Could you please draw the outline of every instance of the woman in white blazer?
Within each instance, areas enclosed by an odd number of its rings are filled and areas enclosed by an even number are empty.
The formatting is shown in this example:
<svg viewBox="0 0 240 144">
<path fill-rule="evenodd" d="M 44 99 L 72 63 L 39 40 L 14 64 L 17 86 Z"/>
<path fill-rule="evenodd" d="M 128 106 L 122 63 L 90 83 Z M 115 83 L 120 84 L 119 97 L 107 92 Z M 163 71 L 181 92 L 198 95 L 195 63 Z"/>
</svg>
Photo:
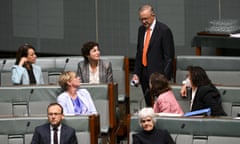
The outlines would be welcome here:
<svg viewBox="0 0 240 144">
<path fill-rule="evenodd" d="M 14 84 L 23 84 L 27 85 L 32 84 L 44 84 L 42 72 L 41 67 L 35 64 L 37 56 L 35 53 L 35 48 L 31 45 L 27 44 L 23 44 L 25 45 L 20 46 L 17 53 L 16 57 L 16 61 L 14 66 L 12 68 L 12 77 L 11 77 L 13 85 Z"/>
<path fill-rule="evenodd" d="M 69 71 L 62 73 L 59 78 L 59 84 L 64 91 L 64 92 L 60 94 L 57 98 L 57 101 L 61 106 L 62 104 L 64 115 L 71 115 L 90 114 L 96 114 L 97 112 L 94 103 L 90 94 L 86 89 L 79 89 L 80 85 L 80 77 L 76 75 L 76 73 L 72 71 Z"/>
</svg>

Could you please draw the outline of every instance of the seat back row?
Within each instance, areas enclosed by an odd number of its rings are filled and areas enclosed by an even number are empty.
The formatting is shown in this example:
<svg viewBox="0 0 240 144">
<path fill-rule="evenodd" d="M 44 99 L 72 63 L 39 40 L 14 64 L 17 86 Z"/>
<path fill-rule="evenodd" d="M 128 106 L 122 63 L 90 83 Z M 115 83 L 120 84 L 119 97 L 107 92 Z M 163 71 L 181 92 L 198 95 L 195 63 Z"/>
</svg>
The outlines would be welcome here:
<svg viewBox="0 0 240 144">
<path fill-rule="evenodd" d="M 240 64 L 240 57 L 236 57 L 216 56 L 187 56 L 181 55 L 183 56 L 177 56 L 176 59 L 176 82 L 177 84 L 181 84 L 184 79 L 186 79 L 187 71 L 187 67 L 190 66 L 201 66 L 206 72 L 214 84 L 223 85 L 236 85 L 240 86 L 240 67 L 239 62 Z"/>
<path fill-rule="evenodd" d="M 57 82 L 58 76 L 61 72 L 66 71 L 77 71 L 77 66 L 79 62 L 83 60 L 83 56 L 63 56 L 59 57 L 38 57 L 36 64 L 40 66 L 42 69 L 44 77 L 44 80 L 46 84 L 56 84 Z M 117 82 L 119 85 L 119 94 L 125 95 L 129 96 L 129 84 L 128 80 L 129 68 L 129 61 L 127 57 L 121 56 L 101 56 L 101 59 L 111 62 L 113 71 L 114 82 Z M 7 59 L 2 58 L 1 60 L 0 58 L 1 81 L 1 85 L 12 85 L 11 78 L 11 69 L 15 62 L 15 58 L 5 58 Z"/>
<path fill-rule="evenodd" d="M 56 98 L 61 92 L 61 88 L 57 85 L 40 85 L 36 86 L 4 86 L 0 87 L 0 115 L 5 116 L 21 116 L 19 117 L 28 116 L 46 116 L 46 109 L 49 103 L 56 102 Z M 109 84 L 82 84 L 80 88 L 86 88 L 90 93 L 92 97 L 95 104 L 97 110 L 100 116 L 100 132 L 104 132 L 108 134 L 109 138 L 112 143 L 116 140 L 114 134 L 117 128 L 117 115 L 116 109 L 118 93 L 117 92 L 117 83 L 111 83 Z"/>
<path fill-rule="evenodd" d="M 48 122 L 47 117 L 45 116 L 40 116 L 36 117 L 1 117 L 0 120 L 0 139 L 1 143 L 7 144 L 14 144 L 18 143 L 27 144 L 31 143 L 31 140 L 36 126 L 38 126 Z M 84 115 L 82 116 L 68 116 L 64 118 L 63 123 L 64 123 L 72 127 L 76 130 L 76 134 L 78 141 L 78 143 L 93 144 L 97 144 L 98 140 L 99 128 L 99 115 Z"/>
<path fill-rule="evenodd" d="M 239 115 L 240 113 L 240 95 L 239 97 L 240 91 L 240 87 L 238 86 L 216 86 L 219 91 L 221 95 L 222 101 L 222 105 L 224 110 L 227 114 L 228 116 L 235 117 Z M 176 98 L 176 99 L 182 108 L 185 113 L 190 111 L 190 99 L 188 98 L 184 98 L 180 95 L 181 85 L 173 84 L 170 85 L 174 94 Z M 143 96 L 138 95 L 138 96 L 139 97 L 135 96 L 135 101 L 131 101 L 130 99 L 132 110 L 131 112 L 136 111 L 144 107 L 144 105 L 142 104 L 144 101 Z"/>
<path fill-rule="evenodd" d="M 200 118 L 178 117 L 156 117 L 156 122 L 157 120 L 156 126 L 157 128 L 166 129 L 169 131 L 176 144 L 224 144 L 228 143 L 235 144 L 239 144 L 240 142 L 240 122 L 238 119 L 226 118 Z M 133 115 L 129 117 L 130 128 L 128 129 L 130 130 L 129 135 L 129 144 L 132 144 L 132 135 L 139 131 L 140 129 L 139 123 L 138 121 L 138 117 Z"/>
<path fill-rule="evenodd" d="M 222 103 L 223 108 L 225 112 L 226 112 L 228 116 L 233 117 L 237 117 L 240 113 L 240 99 L 239 95 L 240 91 L 240 87 L 238 86 L 217 86 L 217 88 L 219 91 L 221 95 Z M 181 106 L 184 112 L 189 112 L 190 104 L 190 99 L 181 97 L 180 95 L 181 85 L 171 85 L 173 91 L 178 102 Z"/>
</svg>

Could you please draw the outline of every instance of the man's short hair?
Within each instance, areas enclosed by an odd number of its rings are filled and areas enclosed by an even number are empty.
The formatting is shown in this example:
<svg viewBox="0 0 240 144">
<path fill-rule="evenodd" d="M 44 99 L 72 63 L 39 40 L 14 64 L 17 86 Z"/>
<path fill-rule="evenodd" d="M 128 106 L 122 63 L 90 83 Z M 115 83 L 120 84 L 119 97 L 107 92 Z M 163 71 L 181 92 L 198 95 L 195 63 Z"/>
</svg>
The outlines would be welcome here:
<svg viewBox="0 0 240 144">
<path fill-rule="evenodd" d="M 47 108 L 47 112 L 48 110 L 51 106 L 59 106 L 61 110 L 61 114 L 63 114 L 63 108 L 59 103 L 55 102 L 54 103 L 50 103 Z"/>
</svg>

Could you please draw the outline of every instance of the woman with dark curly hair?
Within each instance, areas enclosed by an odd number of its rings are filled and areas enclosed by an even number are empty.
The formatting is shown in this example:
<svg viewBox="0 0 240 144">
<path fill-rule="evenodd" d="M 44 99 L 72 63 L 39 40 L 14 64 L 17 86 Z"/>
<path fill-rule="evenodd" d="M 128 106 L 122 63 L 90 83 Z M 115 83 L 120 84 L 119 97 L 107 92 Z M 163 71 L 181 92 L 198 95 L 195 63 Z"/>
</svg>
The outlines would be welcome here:
<svg viewBox="0 0 240 144">
<path fill-rule="evenodd" d="M 190 110 L 193 111 L 199 110 L 201 109 L 210 108 L 211 110 L 211 115 L 214 116 L 226 116 L 226 114 L 223 109 L 222 105 L 221 96 L 219 92 L 215 86 L 213 85 L 211 81 L 208 77 L 204 69 L 198 66 L 189 66 L 188 69 L 188 75 L 187 79 L 184 82 L 184 84 L 181 90 L 181 94 L 182 96 L 186 96 L 186 87 L 191 87 L 192 91 L 191 101 L 191 105 Z"/>
<path fill-rule="evenodd" d="M 111 62 L 105 61 L 100 59 L 100 53 L 99 44 L 95 42 L 89 41 L 84 44 L 81 50 L 82 50 L 82 54 L 84 58 L 84 61 L 79 62 L 77 71 L 77 75 L 81 77 L 82 83 L 109 83 L 113 82 L 113 76 Z"/>
<path fill-rule="evenodd" d="M 173 92 L 169 84 L 168 80 L 164 75 L 157 72 L 150 74 L 149 86 L 150 88 L 150 95 L 153 97 L 157 97 L 154 103 L 154 104 L 153 108 L 155 113 L 170 113 L 183 115 L 184 114 L 181 107 L 177 101 Z"/>
</svg>

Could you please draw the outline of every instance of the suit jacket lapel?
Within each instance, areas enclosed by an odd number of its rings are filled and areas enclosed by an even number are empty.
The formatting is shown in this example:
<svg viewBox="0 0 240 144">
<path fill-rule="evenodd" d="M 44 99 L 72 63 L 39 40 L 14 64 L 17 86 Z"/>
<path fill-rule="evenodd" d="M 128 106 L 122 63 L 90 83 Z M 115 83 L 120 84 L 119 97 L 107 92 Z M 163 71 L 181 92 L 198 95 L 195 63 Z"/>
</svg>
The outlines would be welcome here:
<svg viewBox="0 0 240 144">
<path fill-rule="evenodd" d="M 82 71 L 82 76 L 84 77 L 80 78 L 84 80 L 84 83 L 89 83 L 89 63 L 84 62 L 82 69 L 81 67 Z"/>
<path fill-rule="evenodd" d="M 154 29 L 153 28 L 152 33 L 149 44 L 149 49 L 148 49 L 149 51 L 151 47 L 153 42 L 157 40 L 154 39 L 158 36 L 155 36 L 159 34 L 158 29 L 158 22 L 156 22 Z"/>
<path fill-rule="evenodd" d="M 106 77 L 101 76 L 103 75 L 103 64 L 102 60 L 99 60 L 99 81 L 100 83 L 104 81 L 106 81 L 102 79 Z"/>
<path fill-rule="evenodd" d="M 60 144 L 64 144 L 65 143 L 64 139 L 65 140 L 67 133 L 66 128 L 64 124 L 62 124 L 60 138 Z"/>
<path fill-rule="evenodd" d="M 144 43 L 144 41 L 146 28 L 143 26 L 142 27 L 142 28 L 140 32 L 140 37 L 141 41 L 140 39 L 141 45 L 142 46 L 140 46 L 143 51 Z"/>
<path fill-rule="evenodd" d="M 49 123 L 45 125 L 45 130 L 46 128 L 45 133 L 46 131 L 45 136 L 46 137 L 45 141 L 47 144 L 51 144 L 51 137 L 50 124 Z"/>
</svg>

